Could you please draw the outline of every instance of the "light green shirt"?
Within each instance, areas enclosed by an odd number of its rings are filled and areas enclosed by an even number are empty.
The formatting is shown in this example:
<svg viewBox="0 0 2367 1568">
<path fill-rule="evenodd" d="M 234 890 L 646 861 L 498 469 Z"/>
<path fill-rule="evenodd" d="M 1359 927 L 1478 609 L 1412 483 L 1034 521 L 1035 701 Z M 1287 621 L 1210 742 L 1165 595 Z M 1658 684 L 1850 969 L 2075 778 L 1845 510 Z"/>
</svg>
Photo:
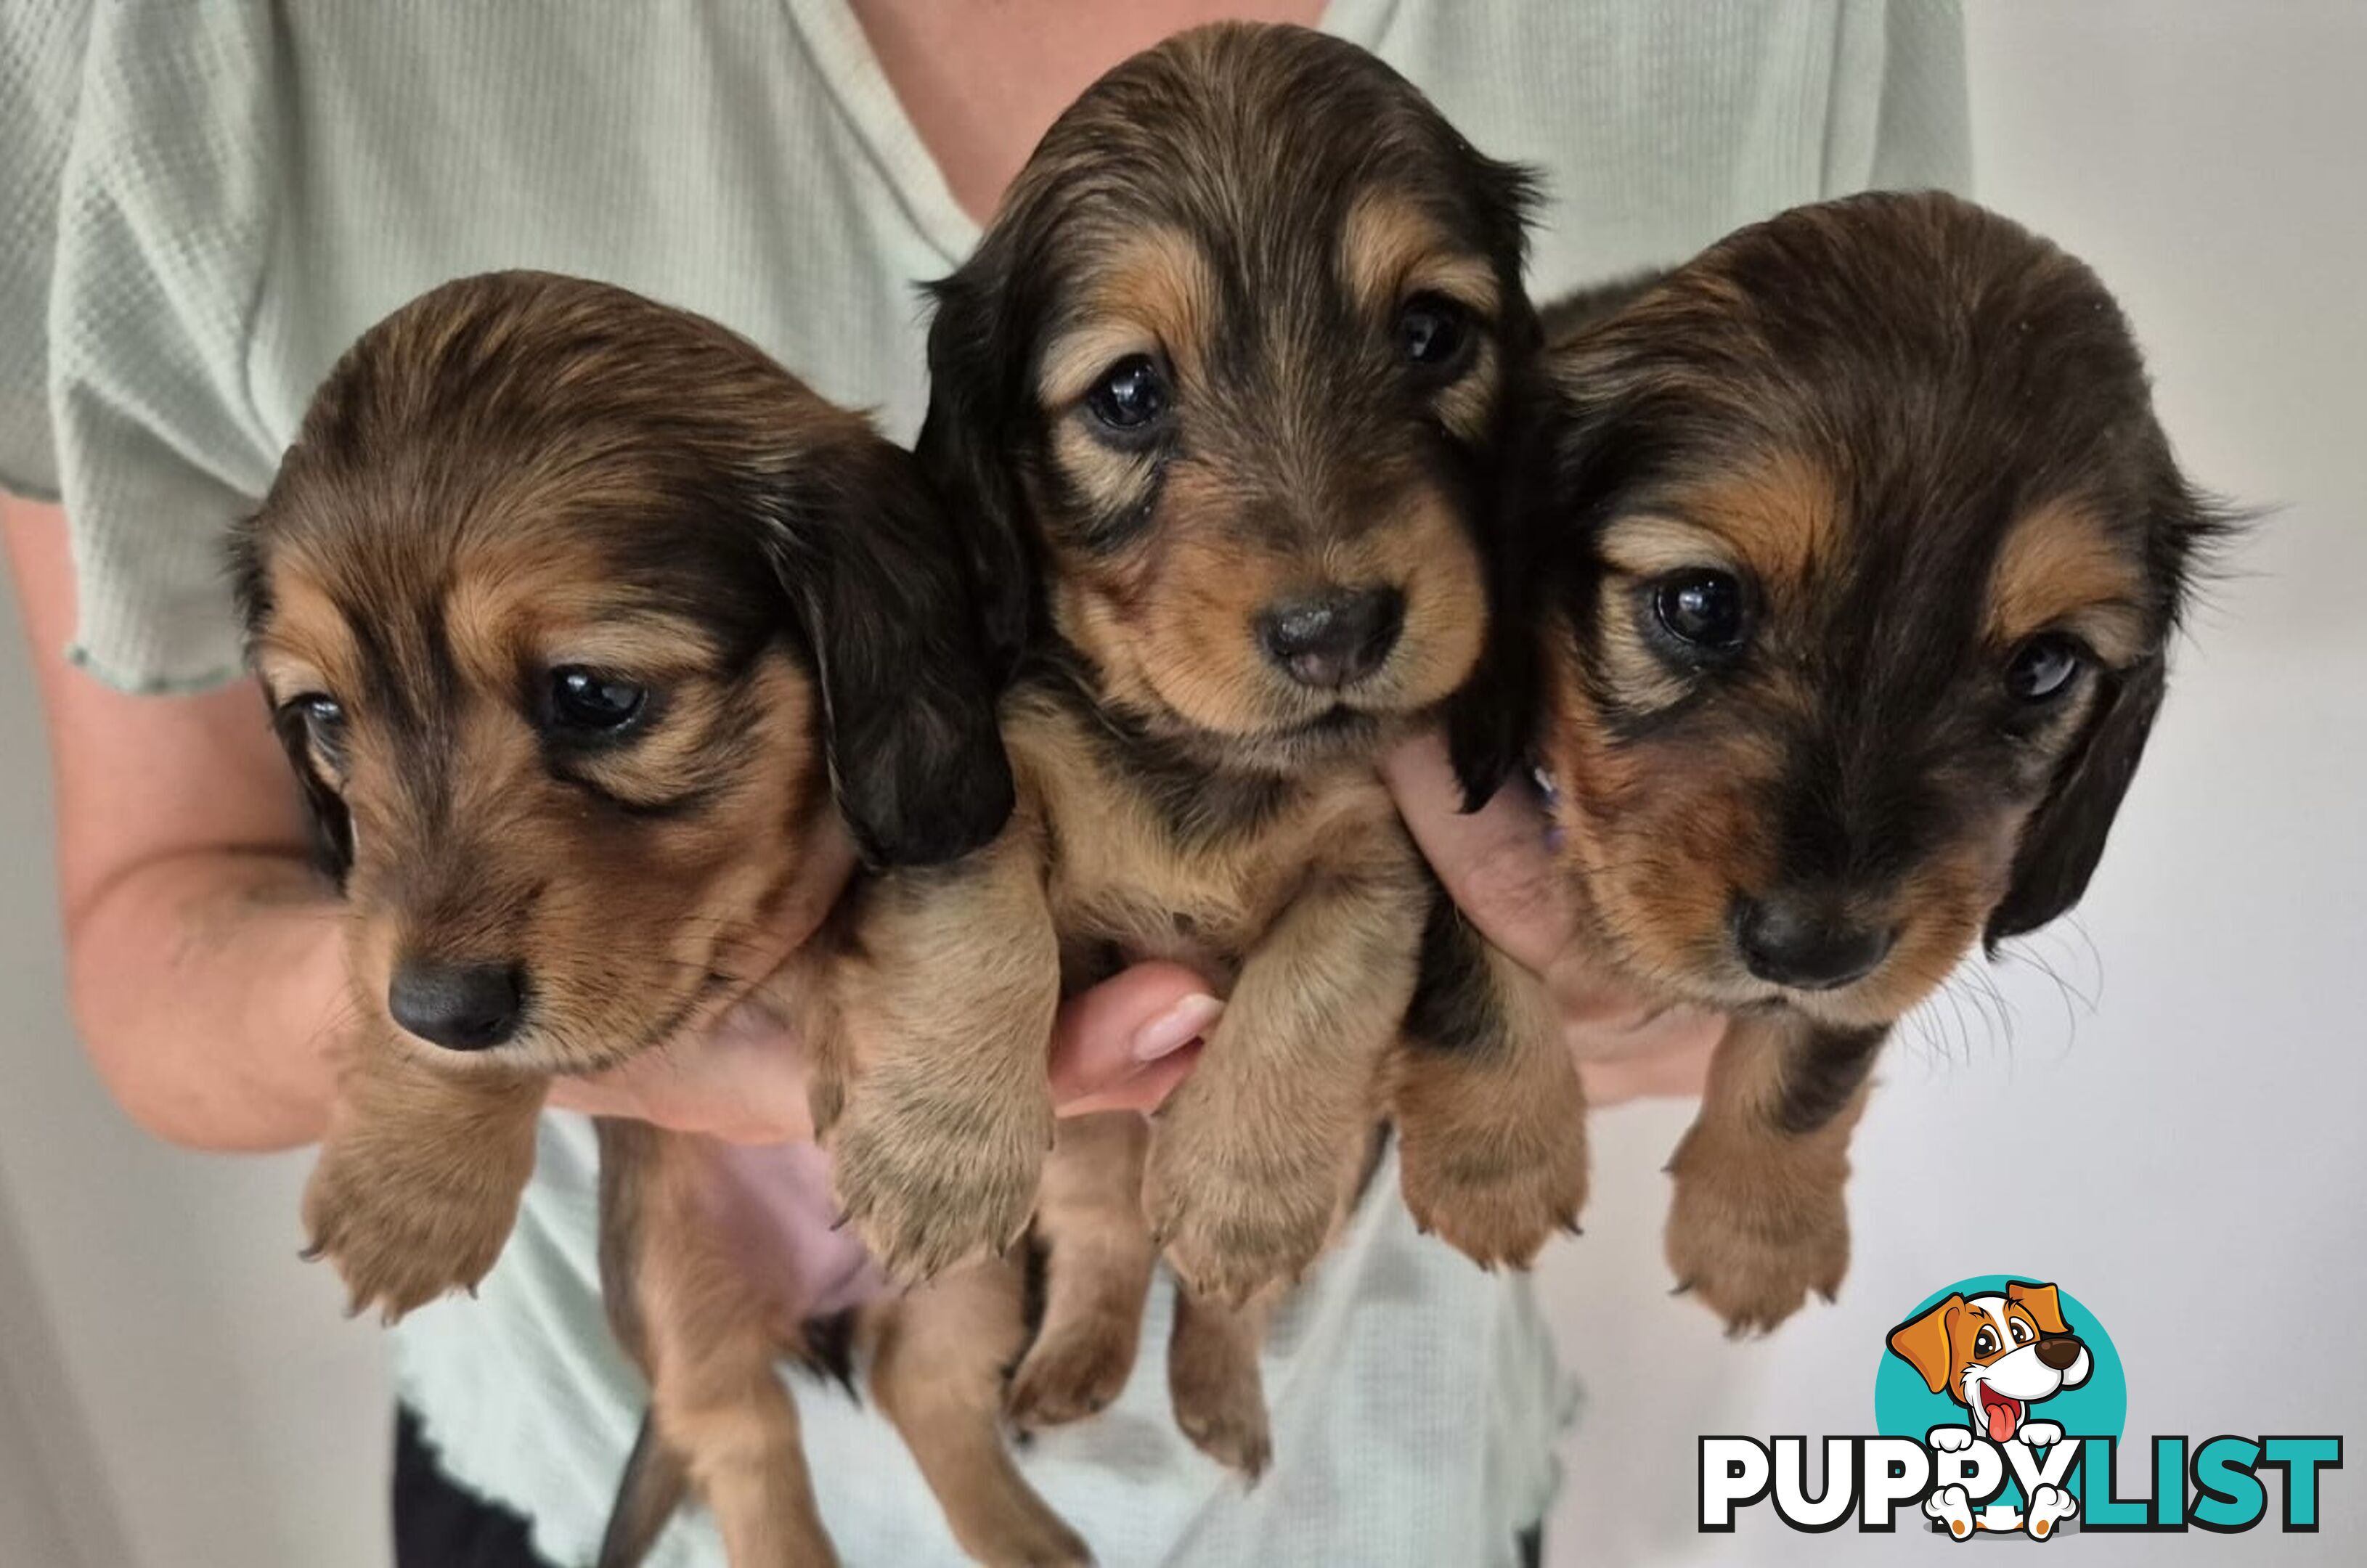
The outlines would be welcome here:
<svg viewBox="0 0 2367 1568">
<path fill-rule="evenodd" d="M 976 241 L 842 0 L 504 0 L 496 4 L 9 0 L 0 39 L 0 483 L 66 503 L 80 584 L 74 660 L 128 690 L 191 689 L 233 677 L 240 657 L 220 555 L 224 525 L 257 502 L 319 377 L 365 326 L 436 282 L 481 269 L 529 265 L 602 277 L 708 313 L 753 337 L 832 399 L 876 409 L 892 434 L 910 434 L 923 401 L 919 281 L 949 272 Z M 1532 277 L 1538 297 L 1686 255 L 1733 227 L 1797 203 L 1873 186 L 1962 187 L 1968 160 L 1961 18 L 1943 0 L 1335 0 L 1325 24 L 1403 70 L 1488 153 L 1537 165 L 1547 182 Z M 1135 1381 L 1113 1412 L 1031 1448 L 1028 1474 L 1110 1564 L 1500 1564 L 1550 1500 L 1553 1446 L 1569 1398 L 1527 1292 L 1412 1235 L 1387 1168 L 1349 1238 L 1276 1324 L 1265 1373 L 1275 1418 L 1274 1469 L 1247 1494 L 1177 1437 L 1165 1409 L 1162 1286 Z M 552 1114 L 515 1240 L 479 1301 L 439 1303 L 399 1330 L 399 1382 L 452 1474 L 534 1517 L 537 1544 L 555 1563 L 588 1562 L 642 1400 L 597 1311 L 592 1144 L 582 1120 Z M 883 1424 L 836 1393 L 799 1390 L 826 1517 L 850 1564 L 959 1561 L 916 1472 Z M 703 1522 L 669 1535 L 664 1564 L 720 1562 Z"/>
</svg>

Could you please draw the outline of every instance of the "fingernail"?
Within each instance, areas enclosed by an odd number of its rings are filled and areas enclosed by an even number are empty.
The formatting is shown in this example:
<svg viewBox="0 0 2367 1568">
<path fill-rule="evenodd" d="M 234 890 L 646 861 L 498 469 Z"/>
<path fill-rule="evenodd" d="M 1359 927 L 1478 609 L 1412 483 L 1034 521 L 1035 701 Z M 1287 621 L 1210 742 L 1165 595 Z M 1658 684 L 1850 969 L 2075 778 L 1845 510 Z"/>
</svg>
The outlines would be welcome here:
<svg viewBox="0 0 2367 1568">
<path fill-rule="evenodd" d="M 1137 1031 L 1131 1041 L 1132 1055 L 1138 1062 L 1146 1063 L 1163 1058 L 1207 1033 L 1223 1012 L 1225 1003 L 1212 996 L 1197 993 L 1186 996 Z"/>
</svg>

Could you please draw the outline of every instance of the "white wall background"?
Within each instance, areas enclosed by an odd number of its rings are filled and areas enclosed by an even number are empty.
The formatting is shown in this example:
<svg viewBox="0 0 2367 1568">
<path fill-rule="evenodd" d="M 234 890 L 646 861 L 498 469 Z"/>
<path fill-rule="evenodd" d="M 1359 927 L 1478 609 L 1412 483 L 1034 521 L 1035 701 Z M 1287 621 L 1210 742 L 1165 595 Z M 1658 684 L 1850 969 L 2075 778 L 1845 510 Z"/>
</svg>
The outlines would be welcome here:
<svg viewBox="0 0 2367 1568">
<path fill-rule="evenodd" d="M 2122 296 L 2152 355 L 2166 417 L 2193 473 L 2234 496 L 2282 507 L 2239 554 L 2180 661 L 2170 705 L 2078 928 L 2040 938 L 2030 953 L 2100 1002 L 2084 1008 L 2026 959 L 1994 972 L 2012 1028 L 1961 985 L 1892 1051 L 1858 1145 L 1856 1269 L 1838 1306 L 1813 1309 L 1765 1343 L 1727 1345 L 1699 1308 L 1664 1297 L 1659 1168 L 1686 1119 L 1675 1106 L 1603 1115 L 1588 1237 L 1552 1255 L 1539 1283 L 1589 1393 L 1551 1542 L 1555 1564 L 1826 1564 L 1944 1549 L 1916 1537 L 1791 1536 L 1760 1513 L 1730 1539 L 1692 1533 L 1696 1434 L 1864 1431 L 1885 1330 L 1928 1292 L 1962 1275 L 2007 1269 L 2058 1280 L 2104 1317 L 2129 1367 L 2131 1433 L 2367 1432 L 2367 1359 L 2355 1304 L 2367 1286 L 2367 1032 L 2356 1010 L 2367 942 L 2367 5 L 2351 0 L 1970 0 L 1979 195 L 2089 258 Z M 215 1160 L 153 1146 L 120 1119 L 83 1062 L 66 1022 L 47 861 L 48 806 L 34 702 L 13 629 L 0 631 L 0 733 L 18 738 L 0 766 L 0 1564 L 20 1568 L 378 1568 L 388 1405 L 375 1332 L 342 1321 L 325 1274 L 295 1262 L 300 1160 Z M 2367 1558 L 2367 1460 L 2328 1482 L 2321 1536 L 2088 1537 L 2056 1548 L 2092 1566 L 2146 1562 L 2352 1563 Z"/>
</svg>

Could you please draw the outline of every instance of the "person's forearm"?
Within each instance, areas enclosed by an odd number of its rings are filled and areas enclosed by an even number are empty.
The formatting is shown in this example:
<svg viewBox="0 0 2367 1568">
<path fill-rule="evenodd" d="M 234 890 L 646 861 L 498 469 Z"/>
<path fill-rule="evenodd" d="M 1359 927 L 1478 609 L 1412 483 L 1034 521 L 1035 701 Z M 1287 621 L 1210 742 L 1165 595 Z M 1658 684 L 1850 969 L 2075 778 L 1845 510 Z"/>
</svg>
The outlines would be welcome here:
<svg viewBox="0 0 2367 1568">
<path fill-rule="evenodd" d="M 74 1010 L 96 1064 L 125 1111 L 149 1132 L 180 1145 L 213 1150 L 275 1150 L 316 1141 L 325 1127 L 334 1088 L 333 1043 L 354 1017 L 345 988 L 338 905 L 321 880 L 298 860 L 283 853 L 208 850 L 153 860 L 129 868 L 70 913 L 68 936 Z"/>
</svg>

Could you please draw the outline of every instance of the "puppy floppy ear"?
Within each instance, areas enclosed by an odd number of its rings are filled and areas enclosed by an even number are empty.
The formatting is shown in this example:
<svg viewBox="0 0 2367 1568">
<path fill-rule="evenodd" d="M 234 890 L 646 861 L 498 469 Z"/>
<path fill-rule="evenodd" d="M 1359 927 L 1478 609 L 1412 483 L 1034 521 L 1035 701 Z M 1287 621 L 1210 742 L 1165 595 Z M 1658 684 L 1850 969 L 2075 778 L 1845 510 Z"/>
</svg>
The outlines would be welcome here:
<svg viewBox="0 0 2367 1568">
<path fill-rule="evenodd" d="M 1530 750 L 1536 706 L 1541 699 L 1532 633 L 1505 623 L 1501 611 L 1492 614 L 1488 644 L 1471 678 L 1447 701 L 1445 727 L 1450 761 L 1463 796 L 1462 808 L 1466 813 L 1480 811 L 1524 764 Z"/>
<path fill-rule="evenodd" d="M 2029 1283 L 2010 1280 L 2005 1292 L 2010 1303 L 2020 1304 L 2029 1311 L 2044 1334 L 2054 1336 L 2067 1335 L 2071 1331 L 2061 1312 L 2057 1287 L 2051 1283 Z"/>
<path fill-rule="evenodd" d="M 1568 351 L 1542 357 L 1507 384 L 1512 400 L 1503 433 L 1501 476 L 1492 501 L 1488 550 L 1490 623 L 1479 671 L 1452 702 L 1447 716 L 1450 751 L 1470 810 L 1485 804 L 1503 781 L 1526 766 L 1545 714 L 1545 637 L 1552 606 L 1591 604 L 1597 571 L 1589 539 L 1607 499 L 1629 479 L 1648 448 L 1629 431 L 1636 419 L 1634 378 L 1616 354 Z"/>
<path fill-rule="evenodd" d="M 942 863 L 982 845 L 1000 833 L 1015 802 L 1013 777 L 997 724 L 998 682 L 981 657 L 980 623 L 942 511 L 908 453 L 867 435 L 863 449 L 783 482 L 768 550 L 810 650 L 821 699 L 824 744 L 833 792 L 865 863 L 875 867 Z"/>
<path fill-rule="evenodd" d="M 313 757 L 309 731 L 300 714 L 291 708 L 272 712 L 270 724 L 294 771 L 304 800 L 311 862 L 342 893 L 352 867 L 354 853 L 350 814 L 341 797 L 321 773 Z"/>
<path fill-rule="evenodd" d="M 2151 653 L 2118 679 L 2105 694 L 2079 743 L 2065 759 L 2045 796 L 2023 829 L 2007 894 L 1991 914 L 1983 937 L 1987 948 L 2046 924 L 2072 907 L 2081 897 L 2103 852 L 2106 838 L 2139 761 L 2167 690 L 2167 640 L 2178 624 L 2196 567 L 2255 515 L 2199 491 L 2186 481 L 2169 455 L 2166 438 L 2157 426 L 2145 432 L 2147 570 L 2160 592 L 2160 638 Z"/>
<path fill-rule="evenodd" d="M 1953 1393 L 1953 1328 L 1959 1315 L 1967 1309 L 1963 1296 L 1953 1293 L 1921 1315 L 1894 1329 L 1888 1339 L 1889 1348 L 1914 1368 L 1932 1393 Z"/>
<path fill-rule="evenodd" d="M 1495 265 L 1502 296 L 1501 345 L 1508 367 L 1518 377 L 1523 376 L 1546 341 L 1541 318 L 1525 288 L 1531 226 L 1545 199 L 1546 186 L 1542 173 L 1530 165 L 1499 161 L 1483 155 L 1458 138 L 1462 164 L 1461 185 L 1475 201 L 1481 241 Z"/>
<path fill-rule="evenodd" d="M 1036 571 L 1016 465 L 1033 407 L 1028 379 L 1030 354 L 1008 252 L 998 231 L 958 272 L 929 288 L 934 308 L 926 345 L 931 395 L 914 450 L 923 470 L 945 498 L 977 599 L 987 654 L 999 675 L 1007 675 L 1022 654 L 1034 619 Z"/>
<path fill-rule="evenodd" d="M 2045 925 L 2078 903 L 2100 862 L 2110 829 L 2137 766 L 2166 691 L 2166 657 L 2158 651 L 2116 680 L 2078 745 L 2063 761 L 2049 790 L 2023 829 L 2007 893 L 1991 912 L 1983 936 L 1992 953 L 2002 941 Z"/>
<path fill-rule="evenodd" d="M 1555 399 L 1541 377 L 1523 370 L 1507 378 L 1506 393 L 1511 404 L 1501 427 L 1501 457 L 1483 518 L 1489 625 L 1479 661 L 1473 674 L 1449 700 L 1444 717 L 1449 753 L 1468 811 L 1478 811 L 1510 779 L 1528 766 L 1543 700 L 1537 607 L 1547 552 Z"/>
</svg>

